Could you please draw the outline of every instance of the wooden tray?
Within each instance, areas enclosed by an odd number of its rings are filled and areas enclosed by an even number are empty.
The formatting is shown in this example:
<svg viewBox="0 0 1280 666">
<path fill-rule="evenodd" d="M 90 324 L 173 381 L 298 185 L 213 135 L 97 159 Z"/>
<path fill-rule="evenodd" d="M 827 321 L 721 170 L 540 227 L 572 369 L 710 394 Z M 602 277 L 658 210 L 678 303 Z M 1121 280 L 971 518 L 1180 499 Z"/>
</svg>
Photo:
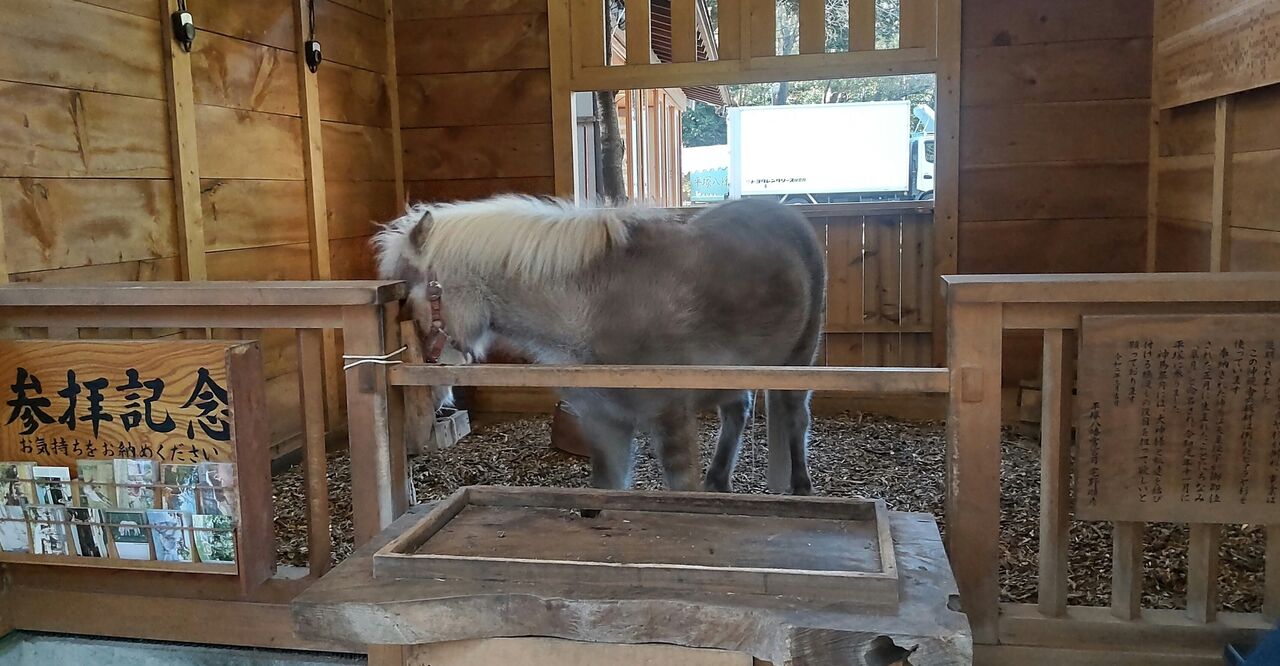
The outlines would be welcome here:
<svg viewBox="0 0 1280 666">
<path fill-rule="evenodd" d="M 637 492 L 591 490 L 473 486 L 461 489 L 438 505 L 419 522 L 373 555 L 375 578 L 433 578 L 500 581 L 550 585 L 587 584 L 677 590 L 684 594 L 698 590 L 896 605 L 899 599 L 897 571 L 885 505 L 882 501 L 699 493 Z M 593 518 L 582 517 L 581 509 L 603 510 Z"/>
</svg>

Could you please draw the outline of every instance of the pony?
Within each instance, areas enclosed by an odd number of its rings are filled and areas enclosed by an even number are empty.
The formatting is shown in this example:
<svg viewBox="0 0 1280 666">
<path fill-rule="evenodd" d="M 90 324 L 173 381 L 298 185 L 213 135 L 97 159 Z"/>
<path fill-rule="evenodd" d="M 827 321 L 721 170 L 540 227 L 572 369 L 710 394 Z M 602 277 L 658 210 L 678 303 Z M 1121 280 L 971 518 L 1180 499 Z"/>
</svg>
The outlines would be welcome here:
<svg viewBox="0 0 1280 666">
<path fill-rule="evenodd" d="M 690 216 L 646 207 L 586 208 L 555 199 L 504 195 L 476 201 L 410 205 L 405 215 L 385 224 L 372 238 L 380 278 L 408 282 L 408 303 L 421 333 L 431 327 L 430 291 L 433 281 L 443 289 L 438 308 L 455 351 L 479 359 L 496 341 L 540 364 L 814 365 L 825 308 L 826 269 L 823 251 L 808 220 L 792 208 L 764 200 L 738 200 L 712 206 Z M 668 489 L 731 491 L 731 478 L 755 396 L 753 391 L 658 389 L 564 389 L 560 396 L 578 416 L 591 453 L 592 485 L 608 489 L 629 489 L 633 478 L 635 434 L 648 431 Z M 813 492 L 807 464 L 810 391 L 765 391 L 770 490 L 804 495 Z M 714 455 L 703 478 L 695 422 L 699 411 L 718 409 L 720 429 Z"/>
</svg>

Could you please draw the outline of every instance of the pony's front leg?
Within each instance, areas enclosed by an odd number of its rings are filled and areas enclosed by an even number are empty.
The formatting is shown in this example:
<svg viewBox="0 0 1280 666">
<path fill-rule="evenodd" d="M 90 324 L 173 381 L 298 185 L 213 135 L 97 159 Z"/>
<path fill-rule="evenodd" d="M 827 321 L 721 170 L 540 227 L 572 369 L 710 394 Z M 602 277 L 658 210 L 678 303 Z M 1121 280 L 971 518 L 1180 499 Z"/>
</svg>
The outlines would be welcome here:
<svg viewBox="0 0 1280 666">
<path fill-rule="evenodd" d="M 664 473 L 667 486 L 671 490 L 690 491 L 699 489 L 701 483 L 699 469 L 699 453 L 696 417 L 690 406 L 682 403 L 667 407 L 658 419 L 653 430 L 654 449 Z"/>
<path fill-rule="evenodd" d="M 625 490 L 631 488 L 634 464 L 633 457 L 635 428 L 633 424 L 613 417 L 599 410 L 574 403 L 575 410 L 579 414 L 581 430 L 590 447 L 592 471 L 592 484 L 595 488 Z"/>
</svg>

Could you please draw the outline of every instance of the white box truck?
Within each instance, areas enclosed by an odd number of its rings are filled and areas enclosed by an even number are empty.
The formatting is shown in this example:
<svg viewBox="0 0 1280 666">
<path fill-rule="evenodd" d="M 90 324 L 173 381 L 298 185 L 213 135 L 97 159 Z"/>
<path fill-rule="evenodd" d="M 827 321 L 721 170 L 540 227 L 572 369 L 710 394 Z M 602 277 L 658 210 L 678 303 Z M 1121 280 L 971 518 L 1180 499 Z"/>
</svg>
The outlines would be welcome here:
<svg viewBox="0 0 1280 666">
<path fill-rule="evenodd" d="M 913 136 L 911 130 L 912 103 L 907 101 L 746 107 L 728 109 L 729 198 L 764 197 L 817 203 L 874 200 L 932 198 L 934 163 L 933 113 L 928 107 L 916 107 L 926 131 Z"/>
</svg>

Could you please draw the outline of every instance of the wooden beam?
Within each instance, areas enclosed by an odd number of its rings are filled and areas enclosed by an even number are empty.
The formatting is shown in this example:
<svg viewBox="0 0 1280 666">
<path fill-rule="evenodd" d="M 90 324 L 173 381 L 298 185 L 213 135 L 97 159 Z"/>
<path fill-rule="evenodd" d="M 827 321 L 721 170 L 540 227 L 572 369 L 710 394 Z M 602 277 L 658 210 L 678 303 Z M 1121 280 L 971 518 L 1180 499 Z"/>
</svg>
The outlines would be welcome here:
<svg viewBox="0 0 1280 666">
<path fill-rule="evenodd" d="M 1069 485 L 1072 424 L 1071 409 L 1075 375 L 1073 362 L 1074 334 L 1062 329 L 1051 329 L 1044 332 L 1042 372 L 1040 538 L 1038 596 L 1038 606 L 1045 616 L 1060 616 L 1065 614 L 1067 605 L 1069 517 Z"/>
<path fill-rule="evenodd" d="M 824 53 L 826 44 L 826 25 L 825 0 L 800 0 L 798 10 L 799 34 L 799 53 L 805 54 L 816 53 Z"/>
<path fill-rule="evenodd" d="M 552 141 L 554 192 L 556 196 L 572 200 L 575 191 L 574 148 L 576 122 L 572 115 L 571 94 L 575 88 L 570 79 L 575 75 L 570 39 L 554 38 L 549 40 L 549 56 L 551 87 Z M 548 35 L 570 35 L 572 28 L 569 12 L 569 6 L 567 0 L 551 0 L 548 4 Z M 594 88 L 600 90 L 609 88 Z"/>
<path fill-rule="evenodd" d="M 695 62 L 697 51 L 696 47 L 697 33 L 696 17 L 697 7 L 697 0 L 671 0 L 671 46 L 673 62 Z"/>
<path fill-rule="evenodd" d="M 720 61 L 738 61 L 742 55 L 741 46 L 743 0 L 720 0 L 718 4 L 718 10 L 717 43 Z"/>
<path fill-rule="evenodd" d="M 874 50 L 876 46 L 876 31 L 875 0 L 848 0 L 849 22 L 849 51 L 867 51 Z"/>
<path fill-rule="evenodd" d="M 882 368 L 683 366 L 661 365 L 624 366 L 603 365 L 559 366 L 484 364 L 457 366 L 404 364 L 390 368 L 390 384 L 401 386 L 467 386 L 628 388 L 747 389 L 847 391 L 880 393 L 939 394 L 949 391 L 948 370 L 940 368 Z"/>
<path fill-rule="evenodd" d="M 299 329 L 296 334 L 296 345 L 299 367 L 299 401 L 302 411 L 304 442 L 304 473 L 307 508 L 308 560 L 310 576 L 318 578 L 328 571 L 331 557 L 330 512 L 328 497 L 328 476 L 326 442 L 324 389 L 322 363 L 322 331 L 315 329 Z"/>
<path fill-rule="evenodd" d="M 386 31 L 387 57 L 387 68 L 385 76 L 388 99 L 390 131 L 391 131 L 393 168 L 395 180 L 396 210 L 400 210 L 407 202 L 403 162 L 400 109 L 395 38 L 394 0 L 384 0 L 383 12 Z"/>
<path fill-rule="evenodd" d="M 958 273 L 958 232 L 960 184 L 961 70 L 961 0 L 938 0 L 937 15 L 937 73 L 936 80 L 938 104 L 935 152 L 935 195 L 933 235 L 934 276 Z M 934 362 L 938 362 L 945 358 L 947 346 L 947 324 L 941 289 L 935 289 L 932 342 Z"/>
<path fill-rule="evenodd" d="M 1233 141 L 1234 109 L 1234 96 L 1217 98 L 1215 112 L 1211 223 L 1210 272 L 1226 272 L 1230 270 L 1231 215 L 1230 204 L 1234 149 Z"/>
<path fill-rule="evenodd" d="M 952 301 L 947 306 L 953 339 L 948 351 L 950 390 L 947 425 L 947 455 L 945 508 L 948 549 L 959 588 L 963 610 L 969 618 L 975 643 L 992 644 L 998 642 L 999 599 L 1001 416 L 1002 313 L 999 304 L 962 304 Z"/>
<path fill-rule="evenodd" d="M 1158 166 L 1160 149 L 1160 122 L 1161 112 L 1158 106 L 1153 102 L 1149 111 L 1149 130 L 1147 200 L 1145 267 L 1146 272 L 1155 272 L 1157 268 L 1159 218 L 1158 207 L 1160 179 Z"/>
<path fill-rule="evenodd" d="M 1142 559 L 1145 527 L 1143 523 L 1129 522 L 1116 522 L 1113 527 L 1113 555 L 1112 594 L 1111 613 L 1119 619 L 1130 620 L 1138 618 L 1141 613 L 1141 597 L 1143 585 L 1143 564 Z"/>
<path fill-rule="evenodd" d="M 904 48 L 920 47 L 931 48 L 935 46 L 937 41 L 937 0 L 900 0 L 900 26 L 899 47 Z"/>
<path fill-rule="evenodd" d="M 652 50 L 650 0 L 633 0 L 626 4 L 625 28 L 626 42 L 626 61 L 627 65 L 636 64 L 648 64 L 652 62 L 651 56 Z M 550 34 L 556 34 L 553 30 Z"/>
<path fill-rule="evenodd" d="M 394 507 L 400 503 L 393 495 L 398 484 L 392 477 L 390 412 L 386 366 L 374 364 L 362 364 L 346 370 L 347 407 L 351 462 L 351 482 L 353 498 L 354 539 L 356 548 L 366 543 L 395 519 Z M 383 306 L 356 306 L 343 308 L 344 351 L 349 355 L 381 356 L 387 353 Z"/>
<path fill-rule="evenodd" d="M 194 90 L 190 56 L 173 37 L 172 25 L 166 18 L 178 10 L 178 0 L 159 0 L 163 27 L 161 32 L 165 51 L 165 66 L 170 130 L 172 167 L 181 277 L 187 281 L 207 279 L 204 230 L 203 225 L 196 132 Z"/>
<path fill-rule="evenodd" d="M 776 0 L 746 0 L 749 17 L 746 27 L 749 37 L 747 41 L 749 54 L 751 58 L 777 56 L 776 13 Z"/>
<path fill-rule="evenodd" d="M 1280 284 L 1280 273 L 1271 272 L 1238 273 L 1035 274 L 1031 275 L 977 274 L 947 276 L 944 280 L 948 293 L 960 302 L 998 302 L 1007 304 L 1118 303 L 1151 303 L 1155 302 L 1212 304 L 1219 302 L 1244 303 L 1274 303 Z"/>
<path fill-rule="evenodd" d="M 1190 526 L 1189 549 L 1188 553 L 1187 614 L 1194 622 L 1209 623 L 1216 620 L 1218 601 L 1218 574 L 1220 566 L 1219 550 L 1221 534 L 1221 526 L 1195 523 Z"/>
<path fill-rule="evenodd" d="M 322 127 L 319 97 L 319 78 L 306 64 L 303 46 L 311 33 L 308 0 L 297 0 L 294 5 L 295 43 L 298 50 L 296 55 L 303 134 L 303 160 L 311 276 L 313 280 L 329 280 L 332 276 L 328 221 L 328 208 L 323 154 Z M 335 335 L 331 329 L 323 332 L 321 348 L 317 351 L 322 357 L 325 416 L 330 427 L 335 427 L 340 409 L 340 376 L 337 365 L 338 355 Z"/>
</svg>

